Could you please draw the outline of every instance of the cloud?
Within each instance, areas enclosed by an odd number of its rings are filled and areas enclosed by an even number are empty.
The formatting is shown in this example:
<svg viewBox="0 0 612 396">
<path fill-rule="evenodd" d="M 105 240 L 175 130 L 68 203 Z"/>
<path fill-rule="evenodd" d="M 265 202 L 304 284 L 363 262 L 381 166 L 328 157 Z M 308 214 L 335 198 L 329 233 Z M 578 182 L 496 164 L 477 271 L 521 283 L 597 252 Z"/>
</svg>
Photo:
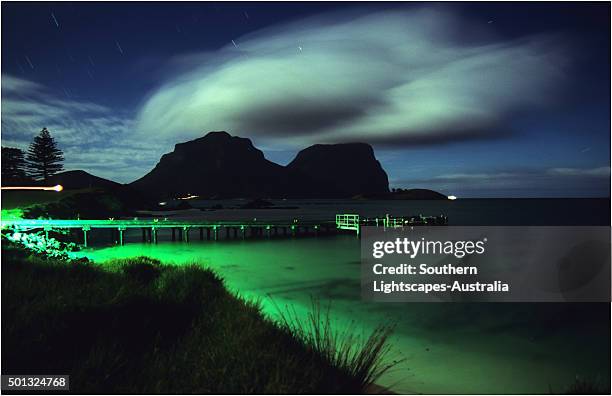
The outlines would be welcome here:
<svg viewBox="0 0 612 396">
<path fill-rule="evenodd" d="M 590 177 L 600 177 L 609 178 L 611 174 L 611 167 L 605 167 L 589 168 L 553 168 L 548 170 L 548 173 L 552 175 L 567 176 Z"/>
<path fill-rule="evenodd" d="M 501 172 L 497 173 L 459 173 L 439 175 L 434 177 L 433 179 L 439 182 L 442 181 L 483 181 L 505 179 L 514 178 L 520 175 L 516 173 Z"/>
<path fill-rule="evenodd" d="M 508 132 L 508 119 L 517 112 L 547 105 L 555 100 L 557 89 L 565 79 L 566 52 L 555 37 L 542 35 L 507 41 L 496 39 L 490 27 L 474 28 L 480 22 L 466 20 L 431 7 L 419 9 L 366 13 L 362 11 L 323 15 L 263 30 L 237 39 L 215 52 L 184 56 L 172 62 L 172 70 L 182 70 L 151 94 L 143 104 L 137 119 L 137 131 L 192 139 L 207 130 L 227 130 L 242 136 L 276 139 L 285 135 L 295 146 L 316 142 L 336 142 L 362 140 L 372 143 L 432 143 L 479 138 L 492 138 Z"/>
<path fill-rule="evenodd" d="M 6 74 L 2 74 L 2 96 L 9 95 L 18 94 L 22 93 L 23 94 L 36 92 L 40 92 L 44 90 L 43 86 L 37 83 L 27 80 L 22 79 Z"/>
<path fill-rule="evenodd" d="M 2 145 L 26 149 L 35 135 L 44 127 L 48 128 L 64 152 L 66 169 L 82 169 L 99 176 L 122 182 L 131 181 L 143 175 L 143 170 L 151 167 L 167 147 L 150 139 L 145 141 L 133 136 L 133 115 L 123 115 L 112 109 L 87 101 L 69 100 L 55 96 L 43 85 L 2 73 Z"/>
</svg>

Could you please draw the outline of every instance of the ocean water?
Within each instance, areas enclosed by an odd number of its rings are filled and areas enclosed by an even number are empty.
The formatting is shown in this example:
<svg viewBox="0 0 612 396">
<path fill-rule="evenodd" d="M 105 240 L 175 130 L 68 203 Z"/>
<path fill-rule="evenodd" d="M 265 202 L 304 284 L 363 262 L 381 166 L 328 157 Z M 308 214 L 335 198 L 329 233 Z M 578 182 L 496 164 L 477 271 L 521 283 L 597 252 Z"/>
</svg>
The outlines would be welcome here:
<svg viewBox="0 0 612 396">
<path fill-rule="evenodd" d="M 313 299 L 329 305 L 336 327 L 353 326 L 355 333 L 366 334 L 382 322 L 396 325 L 392 340 L 393 352 L 389 359 L 406 359 L 379 382 L 399 393 L 546 393 L 563 391 L 576 377 L 599 379 L 603 384 L 610 384 L 610 304 L 528 303 L 376 303 L 360 301 L 360 258 L 359 239 L 352 235 L 288 239 L 173 242 L 162 242 L 156 245 L 138 243 L 139 234 L 127 238 L 128 244 L 122 247 L 100 245 L 80 253 L 99 262 L 138 255 L 155 257 L 168 264 L 181 265 L 193 263 L 211 268 L 221 275 L 229 289 L 244 297 L 261 301 L 265 313 L 273 319 L 282 311 L 290 309 L 301 315 L 307 315 Z M 176 217 L 237 220 L 269 220 L 293 218 L 308 219 L 332 218 L 338 212 L 359 213 L 364 216 L 421 214 L 426 215 L 446 214 L 453 225 L 610 225 L 609 200 L 459 200 L 451 201 L 274 201 L 280 206 L 299 206 L 299 209 L 240 210 L 230 209 L 211 211 L 192 210 L 177 212 Z M 245 201 L 224 202 L 225 207 L 242 205 Z M 200 201 L 195 204 L 202 207 L 220 203 Z"/>
<path fill-rule="evenodd" d="M 196 209 L 172 212 L 175 218 L 188 218 L 195 217 L 216 220 L 250 220 L 254 218 L 273 220 L 285 220 L 295 218 L 306 220 L 328 220 L 333 221 L 337 213 L 357 213 L 364 217 L 383 216 L 387 214 L 394 216 L 422 215 L 427 216 L 448 215 L 450 225 L 481 226 L 546 225 L 552 226 L 561 225 L 610 225 L 610 198 L 596 198 L 594 199 L 459 199 L 454 201 L 446 200 L 408 200 L 404 201 L 372 200 L 270 200 L 277 208 L 292 207 L 296 209 L 232 209 L 245 204 L 249 200 L 193 200 L 188 202 Z M 212 208 L 221 204 L 224 208 L 205 212 L 197 209 Z"/>
</svg>

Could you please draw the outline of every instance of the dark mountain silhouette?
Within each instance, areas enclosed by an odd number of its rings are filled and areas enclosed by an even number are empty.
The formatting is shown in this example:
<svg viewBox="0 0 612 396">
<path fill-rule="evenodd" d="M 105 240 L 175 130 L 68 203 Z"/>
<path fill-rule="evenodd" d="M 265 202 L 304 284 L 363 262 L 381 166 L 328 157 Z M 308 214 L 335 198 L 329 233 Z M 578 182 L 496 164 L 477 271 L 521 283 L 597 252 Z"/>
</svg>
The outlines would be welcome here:
<svg viewBox="0 0 612 396">
<path fill-rule="evenodd" d="M 24 209 L 24 217 L 29 218 L 52 218 L 71 219 L 78 218 L 103 219 L 134 214 L 138 210 L 153 209 L 157 206 L 149 197 L 136 191 L 132 187 L 98 177 L 81 170 L 75 170 L 56 174 L 48 178 L 46 182 L 36 182 L 40 185 L 50 186 L 59 184 L 64 187 L 59 200 L 41 199 L 35 196 L 31 204 Z M 22 201 L 32 194 L 27 191 L 15 191 L 14 194 L 18 194 Z"/>
<path fill-rule="evenodd" d="M 301 151 L 294 160 L 285 168 L 266 159 L 261 151 L 253 146 L 250 139 L 231 136 L 226 132 L 210 132 L 203 137 L 188 142 L 177 144 L 173 152 L 164 154 L 154 169 L 144 176 L 129 185 L 135 189 L 157 198 L 168 198 L 193 194 L 208 198 L 217 197 L 318 197 L 349 197 L 361 193 L 388 193 L 387 175 L 375 157 L 371 146 L 361 143 L 329 145 L 316 145 Z"/>
<path fill-rule="evenodd" d="M 95 176 L 83 170 L 75 170 L 58 173 L 49 177 L 45 185 L 55 185 L 60 184 L 66 189 L 85 189 L 92 188 L 115 189 L 119 189 L 122 185 L 116 182 L 110 180 Z"/>
<path fill-rule="evenodd" d="M 296 157 L 287 167 L 293 179 L 301 179 L 303 186 L 308 186 L 308 190 L 300 191 L 306 195 L 314 195 L 320 197 L 350 197 L 360 194 L 366 195 L 375 194 L 384 194 L 389 192 L 387 175 L 380 164 L 376 159 L 372 147 L 364 143 L 349 143 L 345 144 L 317 144 L 309 147 L 299 152 Z"/>
<path fill-rule="evenodd" d="M 249 139 L 231 136 L 226 132 L 210 132 L 206 136 L 184 143 L 176 144 L 174 151 L 163 155 L 154 169 L 144 176 L 130 184 L 133 188 L 161 198 L 182 196 L 193 194 L 205 197 L 240 197 L 281 196 L 287 187 L 288 179 L 286 170 L 281 166 L 265 159 L 263 152 L 254 147 Z"/>
</svg>

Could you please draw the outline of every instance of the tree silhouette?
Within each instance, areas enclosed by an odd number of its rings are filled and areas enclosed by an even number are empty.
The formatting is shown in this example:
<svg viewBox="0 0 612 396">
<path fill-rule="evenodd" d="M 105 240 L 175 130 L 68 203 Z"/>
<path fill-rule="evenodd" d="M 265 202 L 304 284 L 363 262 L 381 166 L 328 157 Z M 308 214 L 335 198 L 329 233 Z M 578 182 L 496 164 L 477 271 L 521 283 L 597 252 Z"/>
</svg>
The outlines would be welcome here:
<svg viewBox="0 0 612 396">
<path fill-rule="evenodd" d="M 27 154 L 28 168 L 28 172 L 30 176 L 36 179 L 45 181 L 51 176 L 63 169 L 63 152 L 58 148 L 54 139 L 50 134 L 47 128 L 43 128 L 30 145 Z"/>
<path fill-rule="evenodd" d="M 26 163 L 23 150 L 17 148 L 5 147 L 1 147 L 1 163 L 2 161 L 1 170 L 2 180 L 3 184 L 14 182 L 22 182 L 26 180 Z"/>
</svg>

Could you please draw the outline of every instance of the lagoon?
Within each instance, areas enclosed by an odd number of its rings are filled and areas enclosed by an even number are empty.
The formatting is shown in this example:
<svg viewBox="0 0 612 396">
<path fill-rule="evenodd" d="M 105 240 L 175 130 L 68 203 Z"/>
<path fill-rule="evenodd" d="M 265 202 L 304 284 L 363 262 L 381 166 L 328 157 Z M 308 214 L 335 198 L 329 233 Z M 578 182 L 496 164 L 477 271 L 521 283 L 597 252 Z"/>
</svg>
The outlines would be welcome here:
<svg viewBox="0 0 612 396">
<path fill-rule="evenodd" d="M 294 239 L 145 244 L 131 243 L 123 247 L 99 248 L 81 252 L 99 263 L 116 258 L 145 255 L 176 265 L 195 263 L 212 268 L 223 277 L 229 289 L 243 297 L 261 301 L 266 314 L 274 319 L 280 310 L 293 309 L 298 315 L 305 315 L 310 308 L 312 298 L 331 303 L 331 313 L 339 327 L 354 323 L 356 331 L 369 332 L 381 323 L 396 323 L 396 331 L 391 341 L 396 358 L 407 360 L 382 379 L 381 384 L 401 393 L 545 393 L 562 391 L 577 376 L 598 377 L 608 384 L 610 368 L 609 304 L 418 303 L 377 303 L 360 301 L 360 259 L 359 240 L 350 234 L 331 237 Z"/>
</svg>

